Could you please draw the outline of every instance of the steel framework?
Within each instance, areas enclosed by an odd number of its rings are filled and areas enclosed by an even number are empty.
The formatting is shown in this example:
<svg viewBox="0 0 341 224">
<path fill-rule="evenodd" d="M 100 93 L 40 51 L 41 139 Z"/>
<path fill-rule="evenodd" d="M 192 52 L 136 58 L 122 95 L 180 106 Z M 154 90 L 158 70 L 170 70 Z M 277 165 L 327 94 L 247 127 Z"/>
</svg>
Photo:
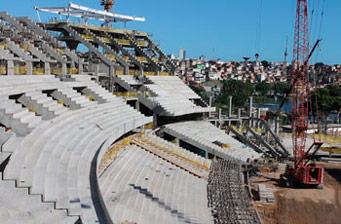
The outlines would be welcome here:
<svg viewBox="0 0 341 224">
<path fill-rule="evenodd" d="M 92 19 L 107 22 L 107 23 L 112 22 L 128 22 L 133 21 L 144 22 L 146 18 L 142 17 L 138 17 L 119 14 L 104 10 L 99 10 L 90 8 L 76 4 L 72 3 L 70 3 L 65 7 L 35 7 L 36 12 L 44 12 L 56 14 L 66 16 L 67 18 L 71 17 L 75 17 L 83 19 L 86 21 L 89 19 Z"/>
<path fill-rule="evenodd" d="M 303 157 L 305 152 L 306 136 L 306 132 L 308 125 L 308 84 L 307 80 L 308 72 L 308 63 L 306 60 L 308 56 L 309 52 L 308 21 L 308 11 L 307 0 L 297 0 L 297 7 L 296 16 L 295 31 L 294 42 L 293 55 L 292 92 L 293 95 L 292 100 L 292 121 L 293 139 L 293 143 L 295 162 L 295 168 L 297 169 L 303 165 L 303 161 L 297 163 L 301 157 Z"/>
<path fill-rule="evenodd" d="M 307 134 L 307 130 L 309 122 L 309 103 L 310 91 L 308 74 L 309 60 L 320 40 L 315 44 L 310 54 L 309 51 L 309 42 L 308 19 L 308 0 L 297 0 L 297 6 L 295 27 L 294 40 L 292 71 L 292 134 L 293 142 L 294 166 L 290 168 L 288 173 L 289 179 L 299 184 L 321 186 L 323 183 L 323 175 L 324 171 L 323 168 L 310 161 L 313 156 L 323 143 L 321 142 L 314 142 L 307 152 L 305 150 Z M 313 153 L 309 154 L 311 150 Z"/>
</svg>

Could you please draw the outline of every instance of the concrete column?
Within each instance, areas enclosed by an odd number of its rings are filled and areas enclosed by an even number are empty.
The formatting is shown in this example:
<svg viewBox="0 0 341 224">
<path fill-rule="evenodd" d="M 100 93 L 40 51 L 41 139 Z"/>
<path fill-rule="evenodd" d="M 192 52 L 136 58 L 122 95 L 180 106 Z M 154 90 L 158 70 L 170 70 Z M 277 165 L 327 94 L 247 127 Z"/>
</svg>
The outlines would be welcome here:
<svg viewBox="0 0 341 224">
<path fill-rule="evenodd" d="M 154 111 L 153 113 L 153 126 L 156 127 L 157 127 L 157 115 Z"/>
<path fill-rule="evenodd" d="M 260 128 L 260 124 L 259 126 L 260 122 L 260 108 L 257 108 L 257 113 L 256 117 L 257 115 L 256 128 Z"/>
<path fill-rule="evenodd" d="M 114 90 L 114 84 L 113 75 L 115 71 L 115 68 L 112 66 L 110 66 L 109 69 L 109 88 L 110 92 L 113 92 Z"/>
<path fill-rule="evenodd" d="M 95 66 L 95 70 L 96 80 L 98 84 L 100 80 L 99 79 L 99 64 L 96 64 Z"/>
<path fill-rule="evenodd" d="M 174 144 L 178 146 L 180 146 L 180 139 L 179 138 L 175 138 L 174 140 Z"/>
<path fill-rule="evenodd" d="M 253 105 L 253 97 L 251 96 L 249 100 L 249 126 L 252 127 L 253 127 L 253 109 L 252 111 Z"/>
<path fill-rule="evenodd" d="M 27 75 L 32 75 L 33 73 L 33 63 L 31 62 L 26 62 L 27 70 Z"/>
<path fill-rule="evenodd" d="M 61 74 L 62 76 L 67 75 L 67 68 L 66 63 L 63 63 L 62 65 L 62 69 Z"/>
<path fill-rule="evenodd" d="M 136 110 L 139 111 L 140 111 L 140 103 L 138 99 L 135 104 Z"/>
<path fill-rule="evenodd" d="M 211 95 L 209 98 L 209 107 L 212 107 L 212 102 L 213 98 Z M 212 112 L 209 112 L 209 117 L 212 117 Z"/>
<path fill-rule="evenodd" d="M 229 96 L 229 114 L 228 115 L 230 119 L 232 116 L 232 96 Z"/>
<path fill-rule="evenodd" d="M 50 63 L 49 62 L 45 62 L 44 65 L 44 72 L 46 75 L 50 75 L 51 73 Z"/>
<path fill-rule="evenodd" d="M 238 122 L 238 127 L 241 127 L 242 125 L 241 112 L 241 108 L 238 108 L 238 116 L 237 114 Z"/>
<path fill-rule="evenodd" d="M 84 70 L 83 66 L 84 60 L 83 59 L 79 59 L 78 66 L 78 73 L 81 74 L 83 73 L 83 68 Z"/>
<path fill-rule="evenodd" d="M 275 121 L 275 131 L 276 135 L 279 135 L 279 116 L 276 116 Z"/>
<path fill-rule="evenodd" d="M 219 128 L 221 128 L 222 124 L 222 110 L 223 109 L 219 108 L 219 113 L 218 117 L 219 121 Z"/>
<path fill-rule="evenodd" d="M 7 75 L 14 75 L 14 64 L 13 60 L 7 60 Z"/>
<path fill-rule="evenodd" d="M 229 120 L 228 121 L 228 125 L 231 126 L 231 120 L 230 120 L 232 117 L 232 98 L 233 100 L 232 96 L 229 96 L 229 109 L 228 116 Z"/>
</svg>

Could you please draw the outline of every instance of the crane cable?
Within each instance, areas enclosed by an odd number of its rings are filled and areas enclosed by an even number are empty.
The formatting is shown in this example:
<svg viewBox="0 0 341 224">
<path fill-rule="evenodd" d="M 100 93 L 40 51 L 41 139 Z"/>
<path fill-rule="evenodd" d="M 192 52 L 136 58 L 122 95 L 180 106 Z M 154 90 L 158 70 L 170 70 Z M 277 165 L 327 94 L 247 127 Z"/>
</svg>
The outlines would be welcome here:
<svg viewBox="0 0 341 224">
<path fill-rule="evenodd" d="M 323 0 L 322 9 L 321 13 L 320 22 L 318 30 L 318 38 L 321 39 L 322 37 L 322 31 L 324 18 L 325 12 L 325 0 Z M 321 112 L 319 111 L 318 102 L 318 96 L 316 92 L 315 97 L 316 111 L 318 118 L 318 122 L 319 126 L 320 126 Z M 321 48 L 320 46 L 317 52 L 315 61 L 316 61 L 319 55 L 318 54 L 320 50 L 321 52 Z M 319 129 L 319 132 L 319 141 L 322 141 L 322 136 L 320 130 Z M 315 89 L 317 85 L 317 78 L 315 73 Z M 320 129 L 321 127 L 318 128 Z"/>
<path fill-rule="evenodd" d="M 313 91 L 315 91 L 315 92 L 314 96 L 310 96 L 311 113 L 313 121 L 313 127 L 315 121 L 314 114 L 314 110 L 312 102 L 313 99 L 315 106 L 315 110 L 317 119 L 318 127 L 318 138 L 315 134 L 314 137 L 314 142 L 318 141 L 317 140 L 321 142 L 322 141 L 321 128 L 321 121 L 320 123 L 321 118 L 321 114 L 319 110 L 318 101 L 317 81 L 317 76 L 316 71 L 313 75 Z M 323 2 L 320 10 L 319 11 L 319 5 L 317 10 L 318 12 L 320 11 L 320 15 L 317 15 L 316 18 L 317 18 L 315 22 L 316 25 L 314 30 L 316 35 L 317 39 L 322 39 L 322 33 L 323 21 L 325 13 L 325 0 L 323 0 Z M 319 51 L 321 51 L 321 46 L 319 45 L 315 56 L 315 60 L 313 61 L 317 62 L 317 58 L 319 57 Z M 314 99 L 311 98 L 314 97 Z"/>
</svg>

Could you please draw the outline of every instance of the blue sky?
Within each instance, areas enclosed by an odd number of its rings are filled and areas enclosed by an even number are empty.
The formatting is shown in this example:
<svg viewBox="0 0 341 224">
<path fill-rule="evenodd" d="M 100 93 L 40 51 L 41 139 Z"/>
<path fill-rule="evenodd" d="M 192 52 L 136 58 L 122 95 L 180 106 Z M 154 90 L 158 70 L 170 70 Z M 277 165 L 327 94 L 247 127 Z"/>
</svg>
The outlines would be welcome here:
<svg viewBox="0 0 341 224">
<path fill-rule="evenodd" d="M 295 0 L 217 0 L 210 1 L 200 0 L 117 0 L 116 11 L 123 14 L 146 16 L 146 23 L 129 23 L 126 28 L 138 29 L 152 33 L 154 39 L 168 53 L 178 54 L 178 48 L 185 48 L 189 57 L 197 57 L 203 54 L 207 58 L 220 58 L 224 60 L 240 60 L 244 56 L 252 56 L 258 51 L 262 59 L 276 61 L 282 61 L 286 40 L 288 35 L 289 60 L 291 59 L 292 49 L 293 30 L 296 2 Z M 323 41 L 317 54 L 313 57 L 313 61 L 321 61 L 331 64 L 341 63 L 341 0 L 325 0 L 325 14 L 323 18 L 322 35 Z M 38 19 L 33 9 L 33 5 L 46 6 L 60 6 L 65 5 L 70 1 L 64 0 L 28 0 L 14 1 L 0 0 L 0 11 L 8 11 L 12 14 L 20 16 L 26 15 Z M 324 0 L 310 0 L 310 14 L 315 9 L 312 25 L 312 43 L 316 40 L 319 28 L 321 11 Z M 99 8 L 99 0 L 75 0 L 71 2 L 93 7 Z"/>
</svg>

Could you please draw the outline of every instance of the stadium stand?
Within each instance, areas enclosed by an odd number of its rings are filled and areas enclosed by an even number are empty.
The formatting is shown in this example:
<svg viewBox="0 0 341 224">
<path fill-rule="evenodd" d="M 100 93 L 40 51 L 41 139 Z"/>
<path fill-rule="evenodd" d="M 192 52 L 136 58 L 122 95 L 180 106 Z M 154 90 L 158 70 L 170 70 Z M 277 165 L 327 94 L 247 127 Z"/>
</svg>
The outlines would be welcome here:
<svg viewBox="0 0 341 224">
<path fill-rule="evenodd" d="M 180 116 L 189 114 L 202 113 L 206 113 L 215 111 L 215 108 L 208 107 L 207 105 L 196 105 L 194 101 L 198 100 L 202 101 L 200 97 L 176 76 L 148 76 L 147 78 L 151 84 L 147 84 L 143 85 L 152 93 L 148 97 L 140 96 L 139 101 L 150 109 L 157 112 L 162 116 Z"/>
<path fill-rule="evenodd" d="M 210 123 L 205 121 L 188 121 L 186 122 L 182 122 L 169 124 L 165 126 L 163 130 L 164 132 L 203 150 L 210 154 L 223 158 L 227 160 L 237 160 L 244 163 L 251 159 L 251 160 L 256 159 L 261 157 L 262 155 L 245 146 L 224 132 Z"/>
<path fill-rule="evenodd" d="M 151 119 L 145 117 L 125 104 L 122 100 L 111 95 L 110 103 L 99 103 L 92 101 L 78 93 L 74 88 L 85 87 L 104 97 L 106 92 L 99 87 L 94 88 L 95 84 L 87 86 L 86 81 L 62 82 L 52 76 L 31 76 L 27 79 L 14 76 L 1 77 L 1 96 L 7 98 L 10 103 L 6 104 L 6 108 L 15 108 L 11 110 L 5 110 L 6 120 L 1 120 L 2 124 L 15 132 L 22 129 L 15 125 L 27 125 L 29 131 L 25 133 L 17 132 L 17 136 L 12 136 L 11 140 L 5 143 L 2 150 L 13 153 L 4 172 L 4 181 L 13 181 L 16 187 L 29 189 L 29 195 L 42 195 L 42 202 L 53 202 L 56 209 L 62 209 L 66 211 L 68 216 L 80 217 L 82 223 L 96 223 L 98 219 L 92 198 L 90 186 L 91 162 L 100 146 L 108 139 L 112 141 L 124 134 L 151 121 Z M 17 101 L 8 99 L 15 94 L 20 95 L 33 90 L 37 92 L 52 91 L 50 98 L 54 99 L 53 91 L 62 92 L 69 103 L 78 103 L 79 107 L 70 108 L 51 120 L 42 121 L 35 113 L 30 112 Z M 41 95 L 45 98 L 49 98 L 49 95 Z M 82 79 L 81 75 L 78 79 Z"/>
<path fill-rule="evenodd" d="M 108 209 L 114 223 L 150 223 L 212 223 L 213 219 L 207 206 L 207 193 L 206 191 L 207 181 L 194 176 L 187 172 L 136 146 L 129 146 L 124 150 L 120 154 L 103 174 L 100 178 L 100 187 Z"/>
<path fill-rule="evenodd" d="M 259 223 L 250 205 L 244 186 L 241 166 L 250 160 L 260 158 L 261 154 L 254 152 L 206 121 L 187 121 L 201 118 L 216 109 L 209 106 L 179 78 L 171 75 L 176 69 L 175 64 L 145 32 L 55 21 L 44 24 L 37 23 L 26 17 L 13 17 L 5 12 L 0 12 L 0 207 L 0 222 L 5 224 L 20 223 L 68 223 L 72 224 L 123 223 Z M 157 129 L 159 116 L 166 119 L 160 121 L 169 124 L 160 130 L 223 160 L 214 161 L 191 152 L 181 145 L 164 140 L 151 131 L 143 130 L 151 124 Z M 81 43 L 90 51 L 83 53 L 75 51 Z M 104 75 L 111 85 L 101 81 Z M 102 87 L 117 91 L 112 93 Z M 154 116 L 145 117 L 142 113 Z M 127 96 L 132 98 L 128 103 Z"/>
<path fill-rule="evenodd" d="M 171 163 L 179 167 L 196 176 L 207 179 L 208 177 L 208 173 L 210 164 L 210 160 L 201 157 L 191 152 L 176 145 L 166 141 L 151 133 L 143 134 L 136 136 L 132 139 L 132 143 L 133 143 L 155 155 L 159 156 Z"/>
</svg>

